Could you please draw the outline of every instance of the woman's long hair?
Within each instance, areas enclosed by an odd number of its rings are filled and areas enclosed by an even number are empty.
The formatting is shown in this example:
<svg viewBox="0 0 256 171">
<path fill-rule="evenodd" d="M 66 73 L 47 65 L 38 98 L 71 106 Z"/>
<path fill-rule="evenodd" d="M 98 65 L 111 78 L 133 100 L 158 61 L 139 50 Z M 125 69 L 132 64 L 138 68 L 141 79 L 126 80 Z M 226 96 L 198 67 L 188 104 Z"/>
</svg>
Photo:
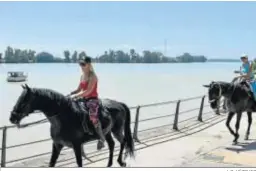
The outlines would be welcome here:
<svg viewBox="0 0 256 171">
<path fill-rule="evenodd" d="M 96 76 L 97 78 L 97 75 L 96 74 L 93 66 L 92 63 L 88 63 L 90 68 L 89 69 L 89 77 L 88 75 L 89 79 L 91 76 Z"/>
</svg>

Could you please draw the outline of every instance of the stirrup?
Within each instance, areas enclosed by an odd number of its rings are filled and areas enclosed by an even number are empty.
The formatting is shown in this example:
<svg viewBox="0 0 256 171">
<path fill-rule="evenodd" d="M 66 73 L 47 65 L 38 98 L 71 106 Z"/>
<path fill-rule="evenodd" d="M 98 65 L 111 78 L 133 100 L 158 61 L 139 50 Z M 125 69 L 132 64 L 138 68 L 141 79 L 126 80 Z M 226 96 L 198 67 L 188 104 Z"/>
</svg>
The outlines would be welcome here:
<svg viewBox="0 0 256 171">
<path fill-rule="evenodd" d="M 99 138 L 97 145 L 97 150 L 100 150 L 105 147 L 104 141 L 100 139 Z"/>
</svg>

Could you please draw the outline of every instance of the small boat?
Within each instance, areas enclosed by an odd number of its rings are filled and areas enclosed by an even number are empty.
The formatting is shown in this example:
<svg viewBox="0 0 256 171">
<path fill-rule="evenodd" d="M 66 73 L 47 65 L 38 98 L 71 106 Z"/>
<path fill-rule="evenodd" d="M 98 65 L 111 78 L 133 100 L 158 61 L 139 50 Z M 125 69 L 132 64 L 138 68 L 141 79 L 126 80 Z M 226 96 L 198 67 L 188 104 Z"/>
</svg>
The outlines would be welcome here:
<svg viewBox="0 0 256 171">
<path fill-rule="evenodd" d="M 20 71 L 16 72 L 8 72 L 7 82 L 22 82 L 27 80 L 27 75 L 24 74 L 24 72 L 18 72 Z"/>
</svg>

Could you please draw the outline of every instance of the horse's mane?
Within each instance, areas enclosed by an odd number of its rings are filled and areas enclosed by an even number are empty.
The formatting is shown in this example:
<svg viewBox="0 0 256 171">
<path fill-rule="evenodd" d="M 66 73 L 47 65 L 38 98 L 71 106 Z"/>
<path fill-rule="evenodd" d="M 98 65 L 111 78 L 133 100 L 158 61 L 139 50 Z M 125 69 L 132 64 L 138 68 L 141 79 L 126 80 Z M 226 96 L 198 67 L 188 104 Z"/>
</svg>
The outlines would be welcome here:
<svg viewBox="0 0 256 171">
<path fill-rule="evenodd" d="M 78 106 L 73 104 L 78 104 L 72 100 L 69 98 L 68 98 L 62 94 L 54 90 L 45 88 L 31 88 L 31 93 L 32 91 L 34 95 L 38 97 L 42 97 L 42 101 L 46 99 L 51 103 L 56 103 L 57 101 L 58 106 L 63 107 L 61 108 L 66 109 L 67 107 L 71 109 L 75 112 L 81 112 L 81 111 Z"/>
<path fill-rule="evenodd" d="M 248 90 L 251 97 L 252 96 L 253 98 L 253 94 L 251 94 L 250 87 L 251 86 L 246 83 L 248 82 L 242 81 L 237 83 L 229 82 L 221 81 L 217 81 L 219 82 L 214 82 L 216 83 L 223 86 L 221 87 L 227 90 L 232 90 L 232 92 L 233 94 L 235 90 L 238 90 L 240 94 L 240 96 L 242 92 L 248 94 Z"/>
<path fill-rule="evenodd" d="M 54 90 L 49 89 L 45 88 L 31 88 L 31 91 L 35 94 L 39 96 L 47 97 L 50 100 L 55 100 L 63 102 L 68 103 L 71 101 L 62 94 Z"/>
<path fill-rule="evenodd" d="M 222 84 L 227 85 L 231 85 L 232 83 L 224 81 L 214 81 L 214 83 Z"/>
<path fill-rule="evenodd" d="M 215 81 L 211 83 L 211 87 L 214 85 L 218 84 L 219 85 L 226 87 L 232 87 L 235 85 L 233 83 L 222 81 Z"/>
</svg>

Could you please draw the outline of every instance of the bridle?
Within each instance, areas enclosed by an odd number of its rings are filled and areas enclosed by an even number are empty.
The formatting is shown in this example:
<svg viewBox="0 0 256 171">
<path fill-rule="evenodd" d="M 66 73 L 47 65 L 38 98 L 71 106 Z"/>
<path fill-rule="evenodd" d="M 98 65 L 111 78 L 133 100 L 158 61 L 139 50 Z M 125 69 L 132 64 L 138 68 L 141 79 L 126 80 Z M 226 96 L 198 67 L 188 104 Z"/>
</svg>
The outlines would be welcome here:
<svg viewBox="0 0 256 171">
<path fill-rule="evenodd" d="M 211 100 L 209 100 L 209 103 L 212 103 L 216 101 L 220 100 L 221 96 L 222 96 L 223 90 L 220 84 L 221 83 L 216 82 L 212 84 L 211 87 L 214 85 L 218 85 L 219 89 L 219 92 L 217 97 Z M 237 84 L 232 83 L 230 83 L 234 85 L 233 86 L 232 93 L 230 94 L 231 100 L 233 96 L 236 88 L 237 86 Z M 251 87 L 250 83 L 249 86 Z M 248 94 L 249 96 L 251 95 L 249 94 Z M 247 88 L 246 85 L 245 87 Z M 240 84 L 239 82 L 238 84 Z M 246 83 L 247 85 L 247 82 Z"/>
<path fill-rule="evenodd" d="M 218 85 L 219 89 L 219 95 L 215 98 L 211 100 L 209 100 L 209 103 L 212 103 L 220 99 L 222 95 L 223 90 L 222 89 L 220 84 L 218 83 L 213 83 L 210 88 L 214 85 Z"/>
<path fill-rule="evenodd" d="M 23 109 L 23 111 L 24 111 L 26 112 L 22 112 L 20 116 L 20 113 L 16 112 L 16 111 L 15 107 L 13 111 L 11 111 L 11 114 L 16 117 L 21 118 L 21 119 L 28 116 L 30 114 L 29 105 L 27 104 L 30 104 L 35 98 L 33 95 L 29 100 L 29 101 L 25 103 L 25 105 Z"/>
</svg>

